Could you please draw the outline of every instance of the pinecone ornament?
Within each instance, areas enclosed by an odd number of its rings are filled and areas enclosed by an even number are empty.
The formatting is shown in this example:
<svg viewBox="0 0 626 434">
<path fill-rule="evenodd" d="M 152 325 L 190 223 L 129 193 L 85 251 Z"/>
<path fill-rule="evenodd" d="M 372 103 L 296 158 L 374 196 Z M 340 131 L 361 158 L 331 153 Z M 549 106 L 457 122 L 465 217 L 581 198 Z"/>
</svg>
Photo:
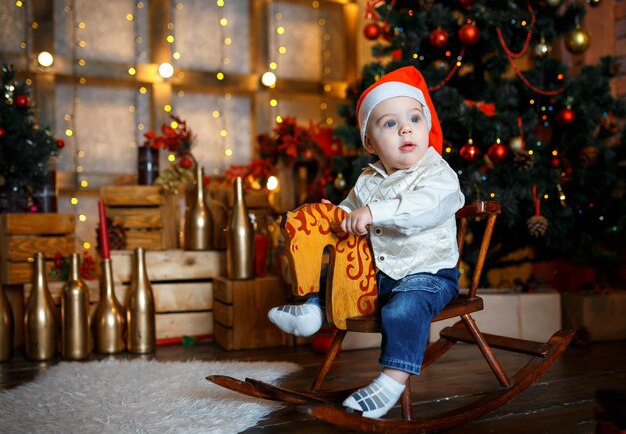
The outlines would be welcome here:
<svg viewBox="0 0 626 434">
<path fill-rule="evenodd" d="M 525 152 L 516 152 L 514 156 L 514 162 L 515 166 L 518 170 L 526 172 L 531 170 L 534 165 L 534 161 L 531 155 Z"/>
<path fill-rule="evenodd" d="M 591 146 L 587 146 L 580 150 L 580 160 L 583 166 L 588 167 L 595 165 L 597 163 L 600 152 L 600 150 L 595 147 Z"/>
<path fill-rule="evenodd" d="M 533 216 L 528 219 L 527 224 L 530 235 L 534 237 L 538 238 L 542 236 L 546 233 L 548 226 L 548 222 L 547 218 L 543 216 L 538 214 Z"/>
<path fill-rule="evenodd" d="M 110 250 L 125 250 L 127 246 L 127 240 L 126 229 L 122 226 L 114 223 L 111 218 L 106 218 L 106 222 L 108 231 Z M 97 245 L 98 252 L 100 249 L 101 242 L 100 237 L 99 223 L 96 229 L 97 237 Z"/>
</svg>

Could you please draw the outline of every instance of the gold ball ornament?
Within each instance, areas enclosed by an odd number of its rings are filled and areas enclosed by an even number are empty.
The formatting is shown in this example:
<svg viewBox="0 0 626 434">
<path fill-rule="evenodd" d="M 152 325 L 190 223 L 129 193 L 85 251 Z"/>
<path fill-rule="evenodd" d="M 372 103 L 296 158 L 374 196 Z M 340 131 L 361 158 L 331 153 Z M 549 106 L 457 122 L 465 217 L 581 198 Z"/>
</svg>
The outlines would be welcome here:
<svg viewBox="0 0 626 434">
<path fill-rule="evenodd" d="M 342 173 L 339 173 L 335 179 L 333 183 L 333 185 L 337 190 L 342 191 L 346 188 L 347 182 Z"/>
<path fill-rule="evenodd" d="M 546 0 L 546 4 L 551 7 L 555 8 L 561 5 L 562 1 L 563 0 Z"/>
<path fill-rule="evenodd" d="M 567 33 L 565 37 L 565 43 L 567 50 L 573 54 L 580 54 L 584 52 L 589 46 L 591 41 L 590 35 L 585 31 L 579 27 Z"/>
<path fill-rule="evenodd" d="M 600 6 L 601 2 L 601 0 L 586 0 L 587 4 L 592 7 L 596 7 Z"/>
</svg>

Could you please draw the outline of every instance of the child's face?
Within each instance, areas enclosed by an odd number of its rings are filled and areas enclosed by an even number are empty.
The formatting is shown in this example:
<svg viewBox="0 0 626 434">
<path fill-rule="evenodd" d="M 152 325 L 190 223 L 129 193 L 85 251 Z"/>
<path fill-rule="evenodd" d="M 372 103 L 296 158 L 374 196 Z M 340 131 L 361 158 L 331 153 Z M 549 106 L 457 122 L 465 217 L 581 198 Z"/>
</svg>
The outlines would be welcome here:
<svg viewBox="0 0 626 434">
<path fill-rule="evenodd" d="M 415 165 L 425 154 L 428 147 L 429 137 L 428 127 L 421 103 L 410 97 L 403 96 L 390 98 L 379 103 L 372 111 L 367 125 L 365 147 L 368 152 L 377 154 L 388 175 L 398 170 L 407 169 Z"/>
</svg>

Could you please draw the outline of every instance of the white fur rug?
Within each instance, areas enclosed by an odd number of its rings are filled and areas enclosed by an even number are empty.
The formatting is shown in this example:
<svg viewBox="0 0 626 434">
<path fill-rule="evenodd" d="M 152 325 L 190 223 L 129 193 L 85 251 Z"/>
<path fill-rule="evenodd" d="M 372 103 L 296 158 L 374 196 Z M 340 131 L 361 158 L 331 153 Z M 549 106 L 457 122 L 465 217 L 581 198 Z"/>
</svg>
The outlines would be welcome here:
<svg viewBox="0 0 626 434">
<path fill-rule="evenodd" d="M 140 360 L 122 360 L 109 359 L 99 362 L 62 362 L 43 372 L 33 381 L 12 389 L 0 392 L 0 433 L 207 433 L 224 434 L 237 433 L 253 426 L 278 407 L 276 403 L 247 397 L 208 382 L 204 377 L 215 374 L 228 375 L 241 379 L 251 377 L 274 383 L 278 379 L 299 369 L 297 365 L 287 362 L 164 362 Z"/>
</svg>

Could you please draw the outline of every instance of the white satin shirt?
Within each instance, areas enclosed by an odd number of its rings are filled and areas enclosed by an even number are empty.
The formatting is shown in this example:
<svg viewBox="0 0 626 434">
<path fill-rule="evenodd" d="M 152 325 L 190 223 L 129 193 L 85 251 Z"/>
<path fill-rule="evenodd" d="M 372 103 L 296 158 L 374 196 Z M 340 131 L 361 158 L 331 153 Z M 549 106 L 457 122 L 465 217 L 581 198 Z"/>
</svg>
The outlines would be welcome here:
<svg viewBox="0 0 626 434">
<path fill-rule="evenodd" d="M 440 155 L 430 146 L 423 158 L 413 167 L 387 175 L 380 161 L 369 165 L 358 178 L 356 184 L 339 206 L 348 212 L 368 205 L 374 221 L 369 230 L 369 238 L 377 268 L 392 278 L 397 280 L 410 274 L 425 272 L 435 273 L 441 269 L 455 267 L 458 259 L 455 213 L 464 205 L 464 196 L 461 191 L 457 175 Z"/>
</svg>

